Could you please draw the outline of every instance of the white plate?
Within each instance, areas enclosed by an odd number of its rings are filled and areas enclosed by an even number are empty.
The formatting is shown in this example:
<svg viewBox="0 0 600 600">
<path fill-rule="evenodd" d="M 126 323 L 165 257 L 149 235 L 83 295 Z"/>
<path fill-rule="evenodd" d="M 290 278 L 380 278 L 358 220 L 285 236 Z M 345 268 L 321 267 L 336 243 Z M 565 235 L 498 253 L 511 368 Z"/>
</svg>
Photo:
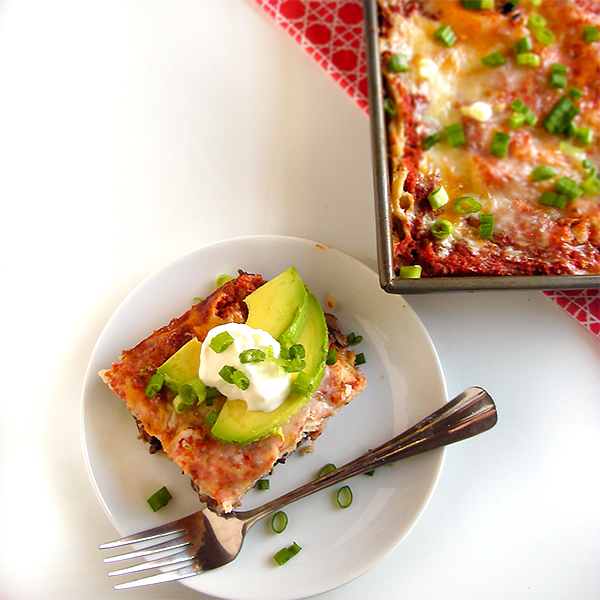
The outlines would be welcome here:
<svg viewBox="0 0 600 600">
<path fill-rule="evenodd" d="M 140 284 L 120 305 L 101 334 L 90 361 L 83 391 L 82 414 L 83 436 L 89 471 L 102 505 L 121 536 L 184 516 L 198 509 L 198 499 L 178 467 L 163 456 L 149 454 L 146 445 L 136 439 L 137 429 L 123 402 L 102 383 L 96 372 L 111 365 L 123 349 L 129 348 L 189 308 L 195 297 L 209 295 L 220 273 L 236 274 L 238 269 L 272 278 L 293 264 L 324 307 L 329 295 L 336 299 L 335 311 L 343 331 L 361 333 L 363 340 L 356 350 L 364 353 L 367 361 L 363 369 L 368 381 L 367 389 L 330 421 L 311 454 L 295 455 L 274 470 L 269 491 L 252 490 L 245 498 L 243 508 L 253 507 L 313 478 L 322 465 L 331 462 L 340 465 L 396 435 L 446 402 L 445 382 L 435 350 L 421 322 L 402 297 L 384 293 L 375 273 L 357 260 L 334 249 L 307 240 L 277 236 L 257 236 L 229 240 L 196 250 L 166 265 Z M 250 530 L 240 556 L 231 564 L 183 582 L 188 587 L 213 596 L 233 600 L 293 600 L 326 592 L 364 573 L 388 554 L 408 533 L 423 511 L 436 483 L 444 457 L 441 449 L 379 469 L 374 476 L 358 476 L 349 482 L 355 497 L 350 507 L 342 510 L 333 503 L 334 490 L 326 490 L 286 507 L 290 525 L 281 535 L 269 532 L 267 519 Z M 165 484 L 175 497 L 168 506 L 153 514 L 145 500 Z M 295 540 L 303 550 L 284 566 L 276 566 L 271 556 Z"/>
</svg>

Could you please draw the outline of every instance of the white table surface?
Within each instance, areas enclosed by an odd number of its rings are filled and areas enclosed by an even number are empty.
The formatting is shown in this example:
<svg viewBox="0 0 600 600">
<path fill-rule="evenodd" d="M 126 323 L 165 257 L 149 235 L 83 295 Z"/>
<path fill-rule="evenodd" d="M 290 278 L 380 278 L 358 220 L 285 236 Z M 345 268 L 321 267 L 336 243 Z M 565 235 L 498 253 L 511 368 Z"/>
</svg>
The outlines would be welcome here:
<svg viewBox="0 0 600 600">
<path fill-rule="evenodd" d="M 0 423 L 0 596 L 2 600 L 201 598 L 182 584 L 114 592 L 97 545 L 116 535 L 96 496 L 86 470 L 80 430 L 80 398 L 85 370 L 97 337 L 116 307 L 141 280 L 171 259 L 207 243 L 248 234 L 284 234 L 327 243 L 376 268 L 368 119 L 316 63 L 250 0 L 128 0 L 82 1 L 0 0 L 0 196 L 3 226 L 0 241 L 2 405 Z M 600 598 L 600 360 L 598 339 L 538 291 L 408 296 L 439 352 L 450 396 L 475 383 L 486 388 L 496 400 L 500 422 L 491 432 L 449 448 L 437 488 L 425 512 L 411 533 L 386 559 L 362 577 L 321 596 L 329 600 L 436 598 L 554 598 L 587 599 Z"/>
</svg>

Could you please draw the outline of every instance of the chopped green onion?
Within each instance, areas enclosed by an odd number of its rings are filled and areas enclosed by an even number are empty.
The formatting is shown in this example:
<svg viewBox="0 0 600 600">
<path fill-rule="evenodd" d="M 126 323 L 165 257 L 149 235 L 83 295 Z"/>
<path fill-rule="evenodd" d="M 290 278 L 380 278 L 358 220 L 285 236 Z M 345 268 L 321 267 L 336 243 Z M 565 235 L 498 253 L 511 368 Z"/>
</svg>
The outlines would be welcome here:
<svg viewBox="0 0 600 600">
<path fill-rule="evenodd" d="M 399 274 L 400 278 L 413 279 L 417 279 L 421 277 L 422 269 L 420 265 L 405 265 L 400 267 Z"/>
<path fill-rule="evenodd" d="M 209 427 L 212 427 L 216 422 L 218 418 L 218 414 L 214 411 L 211 410 L 208 414 L 205 420 L 205 424 Z"/>
<path fill-rule="evenodd" d="M 539 66 L 541 62 L 539 55 L 531 52 L 524 52 L 517 55 L 517 63 L 522 66 L 530 66 L 535 67 Z"/>
<path fill-rule="evenodd" d="M 422 142 L 422 147 L 426 150 L 430 149 L 432 146 L 438 143 L 442 140 L 442 136 L 441 133 L 437 132 L 435 133 L 430 135 L 425 138 Z"/>
<path fill-rule="evenodd" d="M 491 153 L 496 156 L 501 157 L 506 157 L 508 153 L 508 149 L 511 138 L 509 134 L 500 131 L 496 131 L 493 138 L 491 148 Z"/>
<path fill-rule="evenodd" d="M 583 181 L 580 186 L 586 196 L 590 197 L 594 197 L 600 195 L 600 180 L 598 180 L 596 176 L 591 175 Z"/>
<path fill-rule="evenodd" d="M 283 532 L 286 528 L 288 524 L 288 518 L 286 513 L 282 511 L 278 511 L 272 516 L 271 521 L 271 528 L 273 532 L 279 534 Z"/>
<path fill-rule="evenodd" d="M 179 386 L 177 395 L 173 398 L 173 403 L 176 413 L 181 413 L 186 412 L 192 408 L 197 401 L 200 403 L 204 401 L 206 397 L 206 386 L 201 380 L 197 378 Z"/>
<path fill-rule="evenodd" d="M 214 400 L 219 394 L 218 389 L 215 387 L 206 386 L 206 390 L 205 405 L 207 406 L 211 406 L 214 404 Z"/>
<path fill-rule="evenodd" d="M 479 202 L 475 201 L 471 196 L 462 196 L 455 201 L 454 206 L 455 211 L 461 214 L 466 214 L 476 212 L 481 210 L 482 206 Z"/>
<path fill-rule="evenodd" d="M 452 124 L 445 127 L 444 130 L 449 143 L 452 147 L 463 146 L 466 142 L 461 122 L 457 122 Z"/>
<path fill-rule="evenodd" d="M 593 139 L 593 131 L 588 128 L 578 128 L 575 133 L 575 140 L 585 146 L 591 146 Z"/>
<path fill-rule="evenodd" d="M 263 362 L 266 358 L 265 352 L 259 349 L 247 349 L 240 353 L 239 358 L 242 364 Z"/>
<path fill-rule="evenodd" d="M 537 13 L 531 13 L 528 19 L 527 26 L 531 31 L 535 31 L 541 29 L 545 27 L 547 22 L 545 18 L 541 15 Z"/>
<path fill-rule="evenodd" d="M 219 375 L 222 379 L 228 383 L 233 383 L 232 377 L 233 373 L 237 370 L 232 366 L 228 365 L 224 365 L 219 371 Z"/>
<path fill-rule="evenodd" d="M 479 228 L 478 237 L 482 239 L 487 239 L 491 238 L 493 230 L 493 214 L 481 214 L 479 221 Z"/>
<path fill-rule="evenodd" d="M 567 195 L 559 194 L 549 191 L 543 192 L 538 200 L 538 204 L 548 206 L 559 208 L 565 208 L 568 201 Z"/>
<path fill-rule="evenodd" d="M 308 397 L 312 395 L 313 382 L 311 377 L 307 373 L 302 371 L 298 373 L 298 374 L 292 388 L 294 392 L 304 397 Z"/>
<path fill-rule="evenodd" d="M 517 98 L 511 104 L 511 108 L 517 113 L 523 115 L 527 124 L 531 126 L 535 125 L 537 121 L 537 117 L 529 107 L 521 100 Z"/>
<path fill-rule="evenodd" d="M 547 165 L 542 165 L 533 169 L 532 172 L 533 179 L 536 181 L 544 181 L 552 178 L 556 176 L 556 172 L 551 166 Z"/>
<path fill-rule="evenodd" d="M 359 366 L 365 364 L 366 364 L 366 359 L 364 353 L 357 353 L 355 357 L 355 366 Z"/>
<path fill-rule="evenodd" d="M 481 62 L 486 66 L 492 67 L 496 67 L 504 65 L 506 61 L 504 57 L 500 51 L 496 51 L 481 58 Z"/>
<path fill-rule="evenodd" d="M 574 136 L 577 130 L 577 127 L 573 121 L 572 120 L 567 123 L 565 130 L 564 129 L 563 134 L 567 139 Z"/>
<path fill-rule="evenodd" d="M 578 198 L 583 195 L 584 191 L 581 187 L 579 187 L 575 181 L 569 177 L 563 176 L 556 181 L 554 185 L 554 190 L 560 194 L 566 195 L 569 199 L 573 200 Z"/>
<path fill-rule="evenodd" d="M 147 501 L 150 506 L 154 512 L 167 505 L 172 498 L 172 496 L 168 490 L 164 485 L 163 487 L 153 494 Z"/>
<path fill-rule="evenodd" d="M 231 382 L 238 387 L 238 388 L 243 391 L 249 388 L 249 379 L 242 371 L 236 370 L 231 374 Z"/>
<path fill-rule="evenodd" d="M 234 278 L 226 274 L 222 274 L 217 277 L 216 282 L 216 287 L 219 288 L 223 285 L 229 281 L 230 281 Z"/>
<path fill-rule="evenodd" d="M 375 475 L 376 470 L 374 468 L 373 470 L 365 472 L 364 475 L 366 476 L 370 476 L 370 477 Z"/>
<path fill-rule="evenodd" d="M 546 118 L 543 123 L 544 128 L 550 133 L 557 136 L 567 130 L 573 118 L 579 113 L 579 109 L 568 96 L 562 96 L 555 104 Z"/>
<path fill-rule="evenodd" d="M 351 332 L 346 336 L 348 344 L 351 345 L 355 345 L 361 343 L 363 339 L 362 335 L 358 335 L 353 332 Z"/>
<path fill-rule="evenodd" d="M 521 113 L 516 112 L 508 118 L 508 124 L 511 129 L 517 129 L 525 123 L 525 116 Z"/>
<path fill-rule="evenodd" d="M 301 550 L 301 547 L 294 542 L 291 546 L 287 548 L 283 548 L 274 555 L 274 559 L 277 563 L 280 566 L 287 562 Z"/>
<path fill-rule="evenodd" d="M 544 28 L 537 30 L 533 31 L 534 37 L 541 43 L 547 45 L 553 44 L 556 40 L 555 36 L 549 29 Z"/>
<path fill-rule="evenodd" d="M 514 51 L 518 55 L 529 52 L 533 49 L 533 45 L 530 36 L 525 36 L 517 41 L 513 46 Z"/>
<path fill-rule="evenodd" d="M 591 43 L 595 42 L 600 41 L 600 31 L 599 27 L 595 26 L 583 26 L 583 38 L 585 43 Z"/>
<path fill-rule="evenodd" d="M 487 9 L 492 10 L 494 7 L 494 0 L 462 0 L 463 7 L 466 9 L 473 10 Z"/>
<path fill-rule="evenodd" d="M 388 61 L 387 66 L 389 72 L 394 73 L 405 72 L 409 70 L 408 59 L 406 54 L 402 53 L 398 53 L 391 56 Z"/>
<path fill-rule="evenodd" d="M 552 87 L 561 88 L 565 88 L 567 79 L 567 66 L 557 63 L 552 63 L 550 73 L 550 78 L 549 82 Z"/>
<path fill-rule="evenodd" d="M 397 112 L 397 107 L 395 101 L 390 97 L 386 97 L 383 102 L 383 105 L 384 109 L 388 114 L 392 118 L 396 116 Z"/>
<path fill-rule="evenodd" d="M 591 162 L 588 158 L 584 158 L 582 161 L 582 167 L 587 170 L 591 168 L 592 167 L 592 163 Z"/>
<path fill-rule="evenodd" d="M 334 365 L 337 361 L 337 350 L 334 348 L 330 348 L 327 354 L 326 361 L 326 365 Z"/>
<path fill-rule="evenodd" d="M 227 331 L 223 331 L 212 338 L 209 344 L 209 348 L 211 348 L 215 353 L 219 354 L 226 350 L 233 342 L 233 338 Z"/>
<path fill-rule="evenodd" d="M 583 91 L 577 88 L 573 87 L 571 88 L 570 88 L 568 92 L 569 96 L 575 100 L 580 100 L 583 95 Z"/>
<path fill-rule="evenodd" d="M 336 498 L 337 505 L 341 508 L 345 508 L 349 507 L 352 503 L 353 499 L 353 495 L 350 487 L 347 485 L 342 487 L 337 491 Z"/>
<path fill-rule="evenodd" d="M 270 486 L 270 483 L 268 479 L 261 479 L 259 480 L 258 480 L 256 485 L 257 489 L 262 491 L 269 490 Z"/>
<path fill-rule="evenodd" d="M 432 191 L 428 196 L 428 199 L 433 210 L 437 210 L 446 204 L 449 200 L 448 194 L 443 186 L 440 186 Z"/>
<path fill-rule="evenodd" d="M 442 43 L 448 47 L 451 47 L 457 40 L 457 38 L 450 26 L 448 24 L 444 24 L 437 29 L 434 34 L 434 38 Z"/>
<path fill-rule="evenodd" d="M 165 378 L 164 374 L 160 373 L 154 373 L 150 378 L 149 382 L 145 389 L 145 394 L 149 399 L 153 399 L 163 386 Z"/>
<path fill-rule="evenodd" d="M 431 225 L 430 231 L 434 237 L 440 239 L 444 239 L 450 235 L 453 232 L 454 228 L 451 222 L 447 220 L 443 219 Z"/>
<path fill-rule="evenodd" d="M 318 478 L 319 478 L 335 470 L 336 468 L 334 464 L 332 463 L 328 463 L 322 467 L 319 471 L 317 477 Z"/>
<path fill-rule="evenodd" d="M 559 145 L 559 149 L 562 154 L 567 155 L 571 155 L 581 153 L 585 151 L 580 147 L 575 146 L 569 143 L 564 141 L 560 141 Z"/>
</svg>

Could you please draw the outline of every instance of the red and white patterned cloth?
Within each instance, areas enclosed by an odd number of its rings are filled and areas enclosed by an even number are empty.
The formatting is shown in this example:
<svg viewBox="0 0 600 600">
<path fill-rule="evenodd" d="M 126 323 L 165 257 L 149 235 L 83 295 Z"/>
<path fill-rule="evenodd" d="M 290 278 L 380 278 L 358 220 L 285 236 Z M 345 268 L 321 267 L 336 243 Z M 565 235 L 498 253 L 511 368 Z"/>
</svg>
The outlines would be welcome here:
<svg viewBox="0 0 600 600">
<path fill-rule="evenodd" d="M 368 114 L 368 97 L 365 43 L 363 31 L 363 19 L 362 0 L 255 0 L 290 36 L 304 48 L 357 103 L 360 108 Z M 588 289 L 586 290 L 568 290 L 550 291 L 544 292 L 594 334 L 600 337 L 600 289 Z"/>
</svg>

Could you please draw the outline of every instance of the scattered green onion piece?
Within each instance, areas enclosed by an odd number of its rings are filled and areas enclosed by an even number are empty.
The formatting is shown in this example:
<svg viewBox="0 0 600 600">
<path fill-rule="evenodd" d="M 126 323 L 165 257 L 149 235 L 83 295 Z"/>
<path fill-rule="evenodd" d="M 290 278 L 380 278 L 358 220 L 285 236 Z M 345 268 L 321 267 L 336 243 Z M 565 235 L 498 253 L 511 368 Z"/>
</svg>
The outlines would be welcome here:
<svg viewBox="0 0 600 600">
<path fill-rule="evenodd" d="M 273 532 L 279 534 L 283 532 L 286 528 L 288 524 L 288 518 L 286 513 L 282 511 L 278 511 L 272 516 L 271 521 L 271 528 Z"/>
<path fill-rule="evenodd" d="M 496 131 L 493 138 L 491 148 L 491 153 L 496 156 L 501 157 L 506 157 L 508 153 L 508 149 L 511 138 L 509 134 L 500 131 Z"/>
<path fill-rule="evenodd" d="M 218 395 L 219 393 L 217 388 L 216 387 L 206 386 L 206 390 L 205 405 L 207 406 L 211 406 L 214 404 L 214 400 Z"/>
<path fill-rule="evenodd" d="M 479 221 L 479 228 L 478 237 L 482 239 L 487 239 L 491 238 L 493 230 L 493 214 L 481 214 Z"/>
<path fill-rule="evenodd" d="M 508 124 L 511 129 L 517 129 L 525 123 L 525 116 L 521 113 L 516 112 L 508 118 Z"/>
<path fill-rule="evenodd" d="M 575 133 L 575 140 L 585 146 L 591 146 L 593 139 L 593 131 L 588 128 L 578 128 Z"/>
<path fill-rule="evenodd" d="M 233 383 L 232 377 L 233 373 L 237 370 L 232 366 L 228 365 L 224 365 L 220 370 L 218 374 L 222 379 L 228 383 Z"/>
<path fill-rule="evenodd" d="M 564 209 L 569 200 L 567 196 L 563 194 L 559 194 L 549 191 L 543 192 L 538 201 L 538 204 Z"/>
<path fill-rule="evenodd" d="M 247 349 L 240 353 L 239 358 L 242 364 L 263 362 L 266 358 L 265 352 L 259 349 Z"/>
<path fill-rule="evenodd" d="M 600 195 L 600 181 L 595 175 L 591 175 L 582 182 L 580 186 L 586 196 L 590 197 L 594 197 Z"/>
<path fill-rule="evenodd" d="M 355 357 L 355 366 L 359 366 L 365 364 L 366 364 L 366 359 L 364 353 L 357 353 Z"/>
<path fill-rule="evenodd" d="M 432 191 L 428 196 L 428 199 L 430 203 L 432 210 L 437 210 L 446 204 L 449 200 L 448 194 L 443 186 L 440 186 Z"/>
<path fill-rule="evenodd" d="M 583 91 L 577 88 L 573 87 L 569 89 L 568 94 L 570 97 L 577 101 L 581 99 L 583 95 Z"/>
<path fill-rule="evenodd" d="M 544 181 L 552 178 L 556 176 L 556 172 L 552 166 L 546 165 L 542 165 L 533 169 L 532 172 L 533 179 L 536 181 Z"/>
<path fill-rule="evenodd" d="M 172 496 L 165 485 L 163 487 L 153 494 L 147 501 L 150 506 L 154 512 L 167 505 L 172 498 Z"/>
<path fill-rule="evenodd" d="M 337 350 L 334 348 L 330 348 L 327 354 L 326 361 L 326 365 L 330 365 L 328 366 L 334 365 L 337 361 Z"/>
<path fill-rule="evenodd" d="M 591 43 L 595 42 L 600 41 L 600 31 L 599 27 L 595 26 L 583 26 L 583 38 L 585 43 Z"/>
<path fill-rule="evenodd" d="M 230 281 L 234 278 L 226 274 L 222 274 L 217 277 L 216 282 L 216 287 L 219 288 L 223 285 L 229 281 Z"/>
<path fill-rule="evenodd" d="M 566 88 L 567 78 L 565 74 L 554 72 L 550 73 L 549 83 L 551 87 L 560 88 Z"/>
<path fill-rule="evenodd" d="M 399 274 L 400 278 L 407 279 L 417 279 L 421 277 L 422 269 L 420 265 L 405 265 L 400 267 Z"/>
<path fill-rule="evenodd" d="M 375 469 L 373 469 L 373 470 L 365 472 L 364 475 L 369 476 L 371 477 L 375 475 Z"/>
<path fill-rule="evenodd" d="M 582 160 L 582 167 L 587 170 L 588 168 L 589 170 L 592 166 L 592 165 L 591 161 L 587 158 L 586 158 Z"/>
<path fill-rule="evenodd" d="M 270 488 L 270 483 L 268 479 L 260 479 L 259 481 L 258 479 L 256 486 L 258 490 L 262 491 L 269 490 Z"/>
<path fill-rule="evenodd" d="M 535 125 L 537 121 L 537 117 L 529 107 L 521 100 L 517 98 L 511 104 L 511 108 L 516 112 L 523 115 L 527 124 L 531 126 Z"/>
<path fill-rule="evenodd" d="M 336 498 L 337 505 L 341 508 L 348 508 L 352 503 L 353 499 L 353 495 L 350 487 L 347 485 L 342 487 L 337 491 Z"/>
<path fill-rule="evenodd" d="M 294 392 L 300 395 L 305 397 L 309 397 L 312 393 L 312 381 L 310 376 L 305 372 L 299 372 L 293 384 L 292 388 Z"/>
<path fill-rule="evenodd" d="M 466 142 L 461 122 L 457 122 L 452 124 L 445 127 L 444 130 L 449 143 L 452 147 L 463 146 Z"/>
<path fill-rule="evenodd" d="M 487 9 L 492 10 L 494 7 L 494 0 L 462 0 L 463 7 L 466 9 L 473 10 Z"/>
<path fill-rule="evenodd" d="M 209 427 L 212 427 L 216 422 L 218 418 L 218 414 L 214 411 L 211 410 L 208 414 L 205 420 L 205 424 Z"/>
<path fill-rule="evenodd" d="M 560 141 L 559 148 L 560 152 L 564 155 L 571 155 L 581 153 L 585 151 L 580 147 L 575 146 L 569 143 L 564 141 Z"/>
<path fill-rule="evenodd" d="M 233 342 L 233 338 L 227 331 L 223 331 L 212 338 L 209 344 L 209 346 L 215 353 L 219 354 L 226 350 Z"/>
<path fill-rule="evenodd" d="M 346 336 L 347 341 L 349 345 L 354 345 L 358 344 L 362 342 L 363 338 L 361 335 L 357 335 L 353 331 Z"/>
<path fill-rule="evenodd" d="M 280 567 L 288 561 L 300 551 L 301 547 L 294 542 L 291 546 L 287 548 L 283 548 L 274 555 L 274 559 Z"/>
<path fill-rule="evenodd" d="M 153 399 L 163 386 L 165 378 L 164 374 L 160 373 L 154 373 L 151 377 L 145 389 L 145 394 L 149 399 Z"/>
<path fill-rule="evenodd" d="M 560 194 L 566 195 L 569 199 L 573 200 L 578 198 L 583 195 L 584 191 L 574 180 L 568 177 L 564 176 L 556 181 L 554 185 L 554 190 Z"/>
<path fill-rule="evenodd" d="M 384 99 L 383 103 L 383 107 L 384 109 L 391 118 L 395 117 L 397 113 L 397 106 L 395 102 L 392 98 L 388 96 Z"/>
<path fill-rule="evenodd" d="M 572 120 L 567 123 L 565 130 L 563 131 L 563 135 L 568 139 L 574 136 L 577 130 L 577 127 L 573 121 Z"/>
<path fill-rule="evenodd" d="M 434 237 L 440 239 L 444 239 L 450 235 L 453 232 L 454 228 L 451 222 L 447 220 L 443 219 L 438 221 L 431 226 L 430 231 Z"/>
<path fill-rule="evenodd" d="M 450 47 L 457 41 L 457 37 L 451 28 L 448 24 L 444 24 L 437 29 L 434 34 L 434 38 L 442 43 L 448 47 Z"/>
<path fill-rule="evenodd" d="M 249 380 L 247 376 L 242 372 L 236 369 L 231 376 L 232 383 L 237 386 L 241 390 L 243 391 L 249 388 Z"/>
<path fill-rule="evenodd" d="M 530 66 L 535 67 L 539 66 L 541 62 L 539 55 L 531 52 L 524 52 L 517 55 L 517 63 L 522 66 Z"/>
<path fill-rule="evenodd" d="M 422 142 L 422 147 L 426 150 L 430 149 L 433 146 L 441 141 L 442 137 L 441 133 L 437 132 L 430 135 L 425 138 Z"/>
<path fill-rule="evenodd" d="M 549 45 L 553 44 L 556 40 L 555 36 L 552 31 L 545 28 L 533 31 L 534 36 L 541 44 Z"/>
<path fill-rule="evenodd" d="M 394 73 L 405 72 L 409 70 L 408 59 L 407 55 L 403 53 L 398 53 L 391 56 L 388 61 L 387 66 L 389 72 Z"/>
<path fill-rule="evenodd" d="M 527 26 L 531 31 L 535 31 L 541 29 L 545 27 L 547 23 L 546 19 L 541 15 L 537 13 L 531 13 L 528 19 Z"/>
<path fill-rule="evenodd" d="M 543 122 L 543 127 L 551 134 L 558 135 L 566 131 L 574 117 L 579 113 L 579 109 L 568 96 L 562 96 L 555 104 L 548 115 Z"/>
<path fill-rule="evenodd" d="M 481 60 L 482 64 L 489 67 L 498 67 L 504 65 L 506 61 L 504 57 L 500 51 L 497 51 L 482 57 Z"/>
<path fill-rule="evenodd" d="M 197 401 L 200 403 L 204 401 L 206 397 L 206 387 L 200 379 L 196 379 L 180 385 L 177 394 L 173 400 L 173 405 L 177 413 L 181 413 L 186 412 L 192 408 Z"/>
<path fill-rule="evenodd" d="M 454 206 L 454 210 L 461 214 L 466 214 L 476 212 L 482 209 L 482 205 L 470 196 L 462 196 L 455 201 Z"/>
<path fill-rule="evenodd" d="M 319 478 L 335 470 L 336 468 L 334 464 L 332 463 L 328 463 L 322 467 L 319 471 L 317 477 L 318 478 Z"/>
<path fill-rule="evenodd" d="M 513 46 L 514 51 L 518 55 L 529 52 L 533 49 L 533 45 L 530 36 L 525 36 L 518 40 Z"/>
</svg>

